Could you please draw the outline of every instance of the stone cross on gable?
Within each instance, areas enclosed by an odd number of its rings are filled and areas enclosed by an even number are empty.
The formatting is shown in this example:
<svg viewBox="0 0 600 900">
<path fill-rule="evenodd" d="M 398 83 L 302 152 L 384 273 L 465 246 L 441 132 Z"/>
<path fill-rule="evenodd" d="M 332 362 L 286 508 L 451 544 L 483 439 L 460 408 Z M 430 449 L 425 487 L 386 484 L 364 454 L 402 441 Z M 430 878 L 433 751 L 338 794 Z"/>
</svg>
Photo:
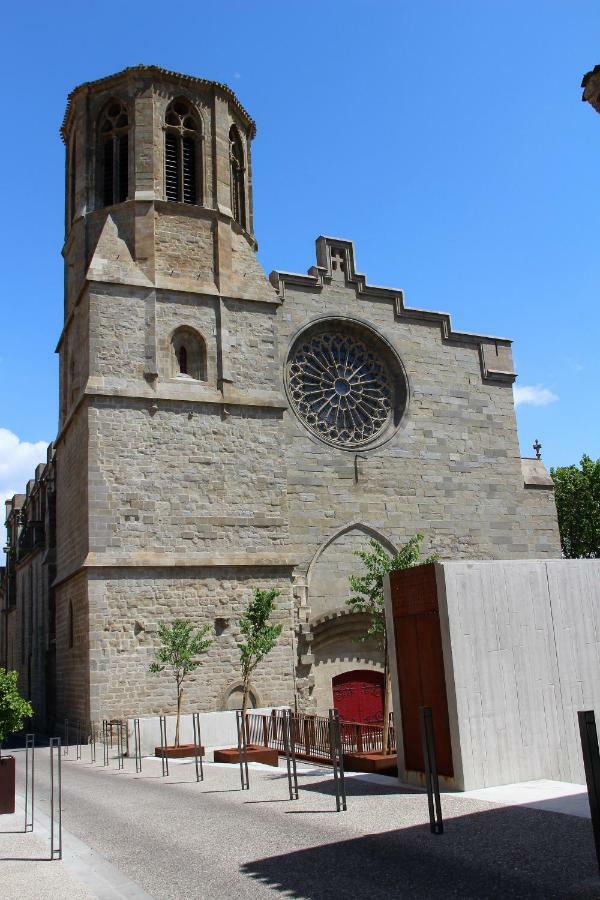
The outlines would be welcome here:
<svg viewBox="0 0 600 900">
<path fill-rule="evenodd" d="M 331 261 L 332 277 L 340 280 L 344 280 L 344 276 L 346 265 L 345 253 L 343 249 L 339 248 L 331 248 Z"/>
</svg>

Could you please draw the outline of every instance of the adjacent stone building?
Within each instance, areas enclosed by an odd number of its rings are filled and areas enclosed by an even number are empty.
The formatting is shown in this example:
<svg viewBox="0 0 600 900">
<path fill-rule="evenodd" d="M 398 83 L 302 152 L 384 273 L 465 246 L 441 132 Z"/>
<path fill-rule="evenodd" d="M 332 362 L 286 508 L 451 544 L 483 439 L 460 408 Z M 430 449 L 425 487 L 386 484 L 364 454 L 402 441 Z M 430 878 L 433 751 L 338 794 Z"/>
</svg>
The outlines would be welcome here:
<svg viewBox="0 0 600 900">
<path fill-rule="evenodd" d="M 255 255 L 251 148 L 256 126 L 228 86 L 143 65 L 76 88 L 70 95 L 61 133 L 66 146 L 65 324 L 60 339 L 60 425 L 47 465 L 25 495 L 9 504 L 9 602 L 9 664 L 31 674 L 27 690 L 37 698 L 45 676 L 47 718 L 95 719 L 172 710 L 171 685 L 148 672 L 160 622 L 183 616 L 213 624 L 216 638 L 186 696 L 193 709 L 222 709 L 239 704 L 238 619 L 255 585 L 280 589 L 277 617 L 285 626 L 279 646 L 255 675 L 254 702 L 322 709 L 333 702 L 332 683 L 351 690 L 362 672 L 382 668 L 378 647 L 356 641 L 366 623 L 345 608 L 349 574 L 358 570 L 354 552 L 374 537 L 391 551 L 420 530 L 426 535 L 426 550 L 446 559 L 548 558 L 561 555 L 552 483 L 541 461 L 520 459 L 512 394 L 514 374 L 510 339 L 454 332 L 448 314 L 409 308 L 400 290 L 373 286 L 357 270 L 353 242 L 332 237 L 317 238 L 315 264 L 303 275 L 275 271 L 267 278 Z M 34 574 L 34 552 L 19 555 L 21 536 L 42 514 L 28 511 L 36 490 L 45 494 L 48 528 L 38 556 L 46 575 Z"/>
<path fill-rule="evenodd" d="M 0 578 L 0 599 L 2 603 L 2 638 L 0 642 L 0 665 L 19 671 L 21 691 L 31 700 L 35 713 L 33 724 L 36 730 L 42 730 L 55 718 L 55 641 L 54 626 L 55 620 L 53 583 L 56 575 L 54 467 L 54 447 L 49 445 L 46 463 L 37 466 L 34 479 L 27 483 L 25 494 L 16 495 L 6 503 L 6 528 L 7 532 L 6 561 L 3 578 Z"/>
</svg>

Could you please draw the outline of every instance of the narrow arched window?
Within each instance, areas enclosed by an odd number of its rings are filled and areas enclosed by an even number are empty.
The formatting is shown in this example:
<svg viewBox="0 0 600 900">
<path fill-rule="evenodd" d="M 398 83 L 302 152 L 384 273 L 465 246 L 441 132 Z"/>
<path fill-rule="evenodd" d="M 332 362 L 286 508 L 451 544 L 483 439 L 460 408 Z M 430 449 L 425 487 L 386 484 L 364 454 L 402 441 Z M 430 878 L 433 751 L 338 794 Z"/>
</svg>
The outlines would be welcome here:
<svg viewBox="0 0 600 900">
<path fill-rule="evenodd" d="M 171 377 L 181 377 L 205 382 L 207 378 L 207 358 L 206 347 L 203 337 L 193 329 L 187 326 L 183 326 L 175 330 L 171 337 Z"/>
<path fill-rule="evenodd" d="M 100 158 L 99 189 L 102 205 L 106 206 L 125 201 L 128 196 L 128 166 L 129 156 L 128 139 L 129 121 L 127 111 L 121 101 L 111 101 L 105 110 L 101 118 L 99 131 L 100 141 L 99 154 Z"/>
<path fill-rule="evenodd" d="M 198 181 L 198 156 L 199 124 L 197 116 L 188 100 L 180 98 L 169 103 L 165 117 L 165 193 L 167 200 L 195 204 L 200 193 Z"/>
<path fill-rule="evenodd" d="M 185 345 L 181 344 L 178 350 L 178 354 L 179 370 L 180 374 L 188 374 L 187 353 L 187 349 Z"/>
<path fill-rule="evenodd" d="M 236 126 L 232 126 L 229 133 L 230 149 L 230 171 L 231 193 L 231 206 L 234 218 L 244 229 L 246 226 L 244 160 L 244 156 L 242 142 L 238 130 Z"/>
</svg>

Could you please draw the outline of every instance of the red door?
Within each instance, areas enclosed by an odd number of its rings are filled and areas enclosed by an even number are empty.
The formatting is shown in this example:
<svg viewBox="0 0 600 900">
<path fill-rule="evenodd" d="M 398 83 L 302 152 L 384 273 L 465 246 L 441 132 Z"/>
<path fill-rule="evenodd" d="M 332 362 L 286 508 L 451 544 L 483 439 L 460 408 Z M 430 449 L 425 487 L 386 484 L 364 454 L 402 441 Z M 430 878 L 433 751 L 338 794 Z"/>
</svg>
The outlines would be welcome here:
<svg viewBox="0 0 600 900">
<path fill-rule="evenodd" d="M 383 724 L 383 674 L 377 671 L 365 670 L 355 670 L 334 677 L 332 681 L 334 708 L 338 710 L 342 721 L 370 724 Z"/>
</svg>

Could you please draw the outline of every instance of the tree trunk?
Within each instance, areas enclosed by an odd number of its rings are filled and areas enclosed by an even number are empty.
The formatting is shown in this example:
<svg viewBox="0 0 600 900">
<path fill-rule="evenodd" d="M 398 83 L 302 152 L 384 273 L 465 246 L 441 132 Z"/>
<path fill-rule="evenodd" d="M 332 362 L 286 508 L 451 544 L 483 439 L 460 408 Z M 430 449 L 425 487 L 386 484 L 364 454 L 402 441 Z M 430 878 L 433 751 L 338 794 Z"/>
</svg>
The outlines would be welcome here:
<svg viewBox="0 0 600 900">
<path fill-rule="evenodd" d="M 389 726 L 391 703 L 391 683 L 389 667 L 388 648 L 387 633 L 384 640 L 384 687 L 383 710 L 383 740 L 382 742 L 384 755 L 390 752 L 389 743 L 389 734 L 390 730 Z"/>
<path fill-rule="evenodd" d="M 248 702 L 249 695 L 250 679 L 249 675 L 245 675 L 243 681 L 243 688 L 242 711 L 242 718 L 244 722 L 246 721 Z"/>
<path fill-rule="evenodd" d="M 177 707 L 176 723 L 175 740 L 174 746 L 179 748 L 180 723 L 181 709 L 183 693 L 183 687 L 178 684 Z"/>
</svg>

